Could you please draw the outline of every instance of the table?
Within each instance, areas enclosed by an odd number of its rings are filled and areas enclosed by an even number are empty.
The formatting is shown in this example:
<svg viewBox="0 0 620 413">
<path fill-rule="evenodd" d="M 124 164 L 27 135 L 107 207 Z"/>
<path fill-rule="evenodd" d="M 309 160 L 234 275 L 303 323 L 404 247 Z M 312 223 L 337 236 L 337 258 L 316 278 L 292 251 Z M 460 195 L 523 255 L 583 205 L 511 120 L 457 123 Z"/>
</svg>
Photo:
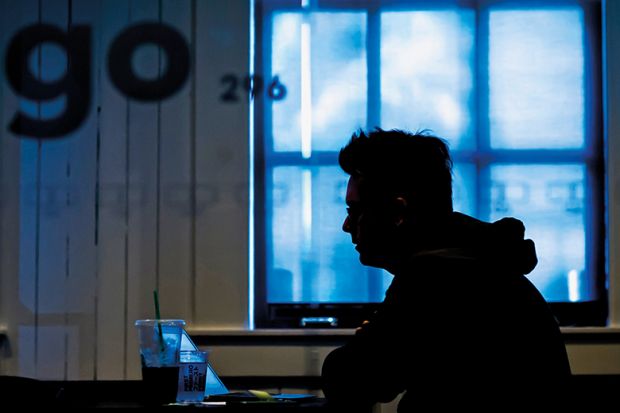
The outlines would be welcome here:
<svg viewBox="0 0 620 413">
<path fill-rule="evenodd" d="M 148 393 L 140 380 L 66 381 L 47 381 L 21 377 L 7 376 L 0 376 L 0 394 L 3 400 L 18 400 L 19 402 L 9 404 L 15 406 L 44 407 L 48 409 L 53 406 L 62 409 L 112 409 L 127 408 L 136 409 L 191 412 L 196 410 L 229 413 L 241 412 L 248 413 L 279 412 L 284 413 L 325 413 L 333 411 L 324 398 L 315 398 L 298 402 L 284 403 L 265 402 L 259 403 L 228 403 L 227 405 L 207 406 L 202 405 L 186 406 L 173 405 L 155 406 L 144 403 Z"/>
</svg>

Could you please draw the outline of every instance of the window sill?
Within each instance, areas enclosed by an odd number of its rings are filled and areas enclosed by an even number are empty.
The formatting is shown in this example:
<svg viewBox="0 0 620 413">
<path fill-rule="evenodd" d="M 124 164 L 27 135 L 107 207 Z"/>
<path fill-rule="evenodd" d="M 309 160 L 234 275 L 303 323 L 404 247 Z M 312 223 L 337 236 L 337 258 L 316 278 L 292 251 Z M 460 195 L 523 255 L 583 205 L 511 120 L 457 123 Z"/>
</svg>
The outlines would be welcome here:
<svg viewBox="0 0 620 413">
<path fill-rule="evenodd" d="M 595 326 L 593 327 L 561 327 L 561 330 L 564 335 L 579 334 L 620 334 L 620 326 Z"/>
<path fill-rule="evenodd" d="M 233 329 L 211 328 L 191 327 L 187 329 L 189 334 L 216 336 L 303 336 L 348 336 L 354 334 L 354 329 L 340 328 L 325 328 L 317 329 L 309 328 L 255 329 Z"/>
<path fill-rule="evenodd" d="M 583 344 L 606 343 L 615 343 L 620 344 L 620 327 L 616 326 L 602 326 L 598 327 L 561 327 L 562 335 L 563 333 L 565 343 L 570 344 Z"/>
<path fill-rule="evenodd" d="M 188 328 L 188 332 L 198 345 L 321 345 L 342 345 L 348 337 L 354 334 L 354 329 L 256 329 L 252 330 L 246 329 L 219 329 L 195 327 L 196 328 Z M 567 343 L 620 343 L 620 327 L 614 326 L 602 327 L 562 327 L 561 331 Z"/>
<path fill-rule="evenodd" d="M 311 345 L 338 346 L 344 344 L 346 338 L 354 334 L 354 329 L 256 329 L 252 330 L 246 329 L 222 329 L 200 328 L 187 328 L 188 332 L 197 345 Z"/>
</svg>

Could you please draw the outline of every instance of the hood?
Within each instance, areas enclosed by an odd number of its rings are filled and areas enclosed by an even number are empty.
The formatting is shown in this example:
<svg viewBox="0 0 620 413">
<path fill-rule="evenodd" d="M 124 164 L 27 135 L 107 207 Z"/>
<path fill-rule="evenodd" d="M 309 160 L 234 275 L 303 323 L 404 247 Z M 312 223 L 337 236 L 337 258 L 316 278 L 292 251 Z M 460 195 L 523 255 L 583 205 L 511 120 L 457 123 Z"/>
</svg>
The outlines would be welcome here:
<svg viewBox="0 0 620 413">
<path fill-rule="evenodd" d="M 484 222 L 463 214 L 455 212 L 450 223 L 450 247 L 458 248 L 467 255 L 477 259 L 482 259 L 494 266 L 513 269 L 522 274 L 528 274 L 534 269 L 538 262 L 534 242 L 530 239 L 525 239 L 525 228 L 522 222 L 516 218 L 506 217 L 492 223 Z"/>
</svg>

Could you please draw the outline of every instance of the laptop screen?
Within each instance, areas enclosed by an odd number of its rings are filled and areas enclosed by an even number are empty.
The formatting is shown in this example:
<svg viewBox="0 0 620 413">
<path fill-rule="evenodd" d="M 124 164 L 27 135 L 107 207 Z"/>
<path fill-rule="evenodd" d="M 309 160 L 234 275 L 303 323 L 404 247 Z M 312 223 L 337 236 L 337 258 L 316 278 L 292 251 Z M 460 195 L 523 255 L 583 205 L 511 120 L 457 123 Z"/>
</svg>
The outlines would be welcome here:
<svg viewBox="0 0 620 413">
<path fill-rule="evenodd" d="M 228 388 L 224 384 L 219 377 L 215 372 L 210 363 L 208 363 L 207 369 L 205 391 L 205 396 L 217 395 L 229 393 Z M 193 342 L 190 337 L 184 329 L 183 332 L 181 342 L 181 351 L 194 350 L 200 350 Z"/>
</svg>

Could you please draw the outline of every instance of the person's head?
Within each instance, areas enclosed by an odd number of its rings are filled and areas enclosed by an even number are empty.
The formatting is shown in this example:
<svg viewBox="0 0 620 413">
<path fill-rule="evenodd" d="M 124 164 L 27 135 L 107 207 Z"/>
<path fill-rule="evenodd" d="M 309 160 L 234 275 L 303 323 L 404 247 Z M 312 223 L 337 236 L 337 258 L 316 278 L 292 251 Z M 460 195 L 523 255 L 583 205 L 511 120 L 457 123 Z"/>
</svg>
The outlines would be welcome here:
<svg viewBox="0 0 620 413">
<path fill-rule="evenodd" d="M 443 140 L 424 131 L 413 133 L 397 130 L 386 131 L 377 129 L 367 134 L 361 131 L 354 134 L 349 142 L 339 153 L 339 166 L 350 176 L 347 192 L 348 214 L 343 224 L 343 230 L 351 234 L 352 240 L 360 254 L 360 261 L 364 264 L 383 268 L 400 255 L 424 244 L 424 239 L 432 228 L 452 213 L 452 164 L 447 145 Z"/>
</svg>

